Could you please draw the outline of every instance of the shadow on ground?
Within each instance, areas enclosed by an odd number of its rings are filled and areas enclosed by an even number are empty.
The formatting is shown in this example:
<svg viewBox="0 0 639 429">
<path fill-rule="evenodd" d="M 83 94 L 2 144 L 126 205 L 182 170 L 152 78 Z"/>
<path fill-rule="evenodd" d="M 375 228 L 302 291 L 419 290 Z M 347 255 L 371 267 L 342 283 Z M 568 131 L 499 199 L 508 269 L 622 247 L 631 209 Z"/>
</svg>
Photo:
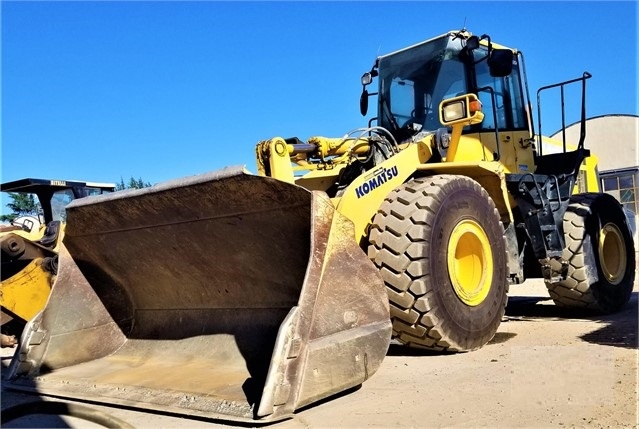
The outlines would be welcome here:
<svg viewBox="0 0 639 429">
<path fill-rule="evenodd" d="M 638 292 L 633 292 L 629 302 L 622 310 L 612 314 L 600 314 L 589 311 L 569 309 L 554 305 L 549 297 L 510 297 L 506 310 L 506 319 L 510 321 L 519 321 L 549 319 L 569 321 L 574 320 L 586 320 L 601 323 L 602 327 L 579 337 L 584 341 L 595 344 L 629 348 L 639 348 L 638 339 L 639 321 Z"/>
<path fill-rule="evenodd" d="M 547 296 L 510 296 L 503 321 L 515 322 L 554 321 L 568 323 L 572 321 L 591 321 L 602 325 L 596 329 L 579 337 L 583 341 L 594 344 L 628 348 L 638 348 L 639 329 L 638 306 L 638 292 L 633 292 L 629 302 L 621 311 L 613 314 L 599 314 L 588 311 L 571 309 L 558 306 Z M 390 345 L 387 356 L 440 356 L 449 352 L 435 351 L 405 346 L 394 340 Z M 505 332 L 497 332 L 494 337 L 488 344 L 497 344 L 506 342 L 517 335 L 515 333 Z"/>
</svg>

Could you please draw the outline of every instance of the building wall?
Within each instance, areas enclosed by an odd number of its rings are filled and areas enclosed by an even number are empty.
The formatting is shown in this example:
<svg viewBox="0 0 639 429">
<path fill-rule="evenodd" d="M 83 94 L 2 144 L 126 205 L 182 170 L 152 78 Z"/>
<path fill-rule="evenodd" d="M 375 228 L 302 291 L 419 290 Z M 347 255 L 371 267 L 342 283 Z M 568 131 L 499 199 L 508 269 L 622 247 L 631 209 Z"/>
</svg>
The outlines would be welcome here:
<svg viewBox="0 0 639 429">
<path fill-rule="evenodd" d="M 586 123 L 586 139 L 583 145 L 599 158 L 598 167 L 601 179 L 601 189 L 617 198 L 622 204 L 627 214 L 629 222 L 634 234 L 636 257 L 639 265 L 639 207 L 639 115 L 606 115 L 588 119 Z M 580 135 L 580 123 L 578 122 L 566 127 L 566 141 L 578 143 Z M 561 130 L 550 137 L 562 140 Z"/>
<path fill-rule="evenodd" d="M 599 170 L 602 171 L 639 166 L 639 115 L 615 115 L 597 116 L 586 121 L 586 134 L 585 147 L 591 150 L 599 159 Z M 580 135 L 580 123 L 578 122 L 566 127 L 566 141 L 578 143 Z M 550 137 L 561 139 L 561 130 Z"/>
</svg>

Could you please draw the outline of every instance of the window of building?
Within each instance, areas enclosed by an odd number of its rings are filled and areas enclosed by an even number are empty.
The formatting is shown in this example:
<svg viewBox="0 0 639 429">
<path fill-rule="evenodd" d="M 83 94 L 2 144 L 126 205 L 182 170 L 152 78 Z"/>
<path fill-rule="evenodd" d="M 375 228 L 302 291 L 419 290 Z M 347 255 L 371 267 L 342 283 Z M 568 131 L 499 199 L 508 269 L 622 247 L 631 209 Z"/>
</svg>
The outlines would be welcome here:
<svg viewBox="0 0 639 429">
<path fill-rule="evenodd" d="M 620 201 L 624 208 L 633 212 L 636 214 L 639 213 L 639 204 L 638 200 L 639 192 L 639 168 L 635 169 L 621 170 L 614 170 L 601 173 L 602 188 L 605 192 L 610 194 Z"/>
</svg>

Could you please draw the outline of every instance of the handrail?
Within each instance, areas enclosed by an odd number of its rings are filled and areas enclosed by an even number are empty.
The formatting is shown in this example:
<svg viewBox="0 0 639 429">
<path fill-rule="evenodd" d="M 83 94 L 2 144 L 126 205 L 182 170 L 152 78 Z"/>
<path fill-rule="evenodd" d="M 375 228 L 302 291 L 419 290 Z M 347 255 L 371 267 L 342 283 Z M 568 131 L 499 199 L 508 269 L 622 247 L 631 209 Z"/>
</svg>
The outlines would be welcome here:
<svg viewBox="0 0 639 429">
<path fill-rule="evenodd" d="M 563 146 L 563 152 L 566 152 L 565 121 L 565 112 L 564 87 L 569 84 L 577 82 L 582 82 L 581 113 L 580 138 L 578 145 L 578 149 L 583 149 L 586 133 L 585 125 L 586 119 L 585 99 L 586 87 L 586 80 L 593 76 L 588 72 L 584 72 L 582 77 L 573 79 L 539 88 L 537 92 L 538 121 L 539 151 L 539 156 L 543 155 L 542 142 L 542 135 L 541 100 L 540 93 L 545 90 L 553 88 L 560 87 L 561 103 L 562 134 Z"/>
</svg>

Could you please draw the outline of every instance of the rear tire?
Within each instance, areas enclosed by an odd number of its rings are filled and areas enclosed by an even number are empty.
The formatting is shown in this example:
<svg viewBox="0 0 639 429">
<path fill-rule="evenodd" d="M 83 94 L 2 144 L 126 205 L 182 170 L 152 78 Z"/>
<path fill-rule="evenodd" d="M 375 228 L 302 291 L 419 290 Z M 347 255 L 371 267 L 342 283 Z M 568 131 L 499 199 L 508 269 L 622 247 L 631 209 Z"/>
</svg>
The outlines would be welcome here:
<svg viewBox="0 0 639 429">
<path fill-rule="evenodd" d="M 507 268 L 504 232 L 498 211 L 486 191 L 476 181 L 464 176 L 442 175 L 412 180 L 393 191 L 385 200 L 374 219 L 369 235 L 369 256 L 379 269 L 387 286 L 394 337 L 405 345 L 439 350 L 466 351 L 479 348 L 492 339 L 504 314 L 508 291 Z"/>
<path fill-rule="evenodd" d="M 611 313 L 620 309 L 629 301 L 633 287 L 635 275 L 635 256 L 633 239 L 622 208 L 615 198 L 607 194 L 592 194 L 573 195 L 564 217 L 563 223 L 565 242 L 565 248 L 562 256 L 569 264 L 567 278 L 559 283 L 546 283 L 550 295 L 556 304 L 564 307 L 588 309 L 603 313 Z"/>
</svg>

